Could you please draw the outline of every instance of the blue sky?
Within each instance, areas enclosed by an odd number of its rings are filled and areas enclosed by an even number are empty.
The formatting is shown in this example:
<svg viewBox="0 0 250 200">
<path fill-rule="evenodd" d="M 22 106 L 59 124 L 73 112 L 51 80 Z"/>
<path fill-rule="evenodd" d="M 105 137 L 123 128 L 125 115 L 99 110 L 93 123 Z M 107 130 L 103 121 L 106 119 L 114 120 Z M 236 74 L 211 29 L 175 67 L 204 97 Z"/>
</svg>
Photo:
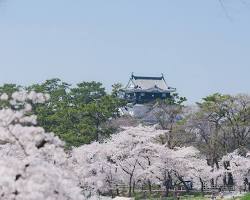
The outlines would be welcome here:
<svg viewBox="0 0 250 200">
<path fill-rule="evenodd" d="M 217 92 L 234 94 L 239 93 L 250 93 L 250 0 L 223 0 L 226 11 L 222 8 L 218 0 L 104 0 L 66 0 L 0 0 L 0 84 L 10 82 L 27 85 L 32 83 L 41 82 L 49 78 L 58 77 L 69 83 L 74 83 L 93 80 L 100 81 L 108 88 L 115 82 L 126 84 L 132 71 L 137 75 L 159 75 L 164 72 L 169 85 L 176 87 L 181 95 L 187 97 L 190 103 L 198 101 L 203 97 L 212 93 Z"/>
</svg>

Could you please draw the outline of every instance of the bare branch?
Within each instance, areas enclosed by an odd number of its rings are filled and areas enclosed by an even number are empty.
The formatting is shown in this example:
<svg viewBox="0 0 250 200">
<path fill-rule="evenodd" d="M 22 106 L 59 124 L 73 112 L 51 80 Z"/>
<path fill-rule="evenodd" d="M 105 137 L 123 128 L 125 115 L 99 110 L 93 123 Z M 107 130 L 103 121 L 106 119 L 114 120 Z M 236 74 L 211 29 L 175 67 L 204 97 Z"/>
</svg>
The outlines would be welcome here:
<svg viewBox="0 0 250 200">
<path fill-rule="evenodd" d="M 233 21 L 231 16 L 229 15 L 228 11 L 223 2 L 223 0 L 218 0 L 225 14 L 225 15 L 230 22 L 232 22 Z"/>
</svg>

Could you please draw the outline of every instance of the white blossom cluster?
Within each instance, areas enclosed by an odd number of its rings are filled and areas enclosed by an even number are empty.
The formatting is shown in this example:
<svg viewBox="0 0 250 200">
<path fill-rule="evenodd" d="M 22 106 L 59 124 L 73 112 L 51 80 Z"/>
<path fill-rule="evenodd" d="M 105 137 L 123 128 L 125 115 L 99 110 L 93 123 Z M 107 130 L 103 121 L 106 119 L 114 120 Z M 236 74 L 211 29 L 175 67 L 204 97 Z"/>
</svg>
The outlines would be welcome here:
<svg viewBox="0 0 250 200">
<path fill-rule="evenodd" d="M 29 92 L 25 91 L 17 91 L 19 92 L 14 92 L 11 97 L 13 103 L 18 102 L 23 102 L 32 101 L 32 103 L 43 103 L 48 100 L 49 100 L 50 96 L 48 94 L 38 93 L 37 93 L 33 91 Z M 7 97 L 6 94 L 1 94 L 5 96 L 5 98 Z"/>
<path fill-rule="evenodd" d="M 250 157 L 247 156 L 245 157 L 239 154 L 238 150 L 233 151 L 235 152 L 230 153 L 223 157 L 221 162 L 227 162 L 229 163 L 229 167 L 228 168 L 223 170 L 223 171 L 225 174 L 232 173 L 233 177 L 234 177 L 235 185 L 239 187 L 243 187 L 243 180 L 248 177 L 249 179 L 250 175 Z"/>
<path fill-rule="evenodd" d="M 201 178 L 204 182 L 210 180 L 212 172 L 212 168 L 207 165 L 205 159 L 199 156 L 199 151 L 193 147 L 186 147 L 175 149 L 170 149 L 165 146 L 158 143 L 156 138 L 160 135 L 165 134 L 165 131 L 161 130 L 157 130 L 153 127 L 146 127 L 141 126 L 137 127 L 128 127 L 123 131 L 113 136 L 103 144 L 98 143 L 94 143 L 77 148 L 74 149 L 72 153 L 72 167 L 78 176 L 81 182 L 81 186 L 87 190 L 92 190 L 95 192 L 108 192 L 113 189 L 118 185 L 123 184 L 129 186 L 135 184 L 138 186 L 145 184 L 149 181 L 163 186 L 166 179 L 166 174 L 170 173 L 174 180 L 175 179 L 182 178 L 186 180 L 191 178 L 199 185 Z"/>
<path fill-rule="evenodd" d="M 202 187 L 211 183 L 211 179 L 215 179 L 215 184 L 223 184 L 223 178 L 227 172 L 232 172 L 236 186 L 242 185 L 246 176 L 250 169 L 249 158 L 244 158 L 234 153 L 226 156 L 219 162 L 220 168 L 215 169 L 208 165 L 206 158 L 195 148 L 191 146 L 179 148 L 171 149 L 159 143 L 157 139 L 159 135 L 165 134 L 164 130 L 157 130 L 153 127 L 146 127 L 140 126 L 138 127 L 128 127 L 123 131 L 114 135 L 108 140 L 101 144 L 96 142 L 73 149 L 71 160 L 72 168 L 80 179 L 81 187 L 87 191 L 100 192 L 108 192 L 115 189 L 117 185 L 124 185 L 128 187 L 135 185 L 139 187 L 149 183 L 160 185 L 164 188 L 164 183 L 168 180 L 168 176 L 171 176 L 172 180 L 178 182 L 181 180 L 192 181 L 194 188 L 201 189 Z M 230 169 L 225 170 L 223 161 L 230 160 Z"/>
<path fill-rule="evenodd" d="M 1 168 L 0 173 L 1 178 L 0 181 L 0 187 L 1 185 L 0 193 L 1 199 L 5 199 L 7 200 L 12 199 L 23 200 L 44 199 L 48 200 L 61 199 L 78 199 L 82 199 L 80 193 L 80 188 L 73 186 L 77 184 L 76 183 L 68 172 L 54 165 L 43 160 L 32 157 L 27 158 L 22 160 L 11 157 L 5 157 L 0 159 L 0 164 Z"/>
<path fill-rule="evenodd" d="M 13 93 L 11 97 L 6 94 L 1 94 L 0 99 L 4 101 L 8 100 L 13 107 L 21 102 L 23 106 L 22 109 L 18 109 L 4 108 L 0 110 L 0 195 L 0 199 L 13 200 L 11 199 L 24 200 L 51 200 L 58 199 L 77 200 L 83 199 L 80 188 L 77 186 L 78 182 L 66 165 L 67 156 L 62 148 L 64 144 L 58 137 L 56 137 L 51 133 L 46 133 L 43 128 L 36 126 L 36 116 L 30 114 L 31 108 L 31 104 L 45 102 L 50 96 L 39 93 L 22 91 Z"/>
</svg>

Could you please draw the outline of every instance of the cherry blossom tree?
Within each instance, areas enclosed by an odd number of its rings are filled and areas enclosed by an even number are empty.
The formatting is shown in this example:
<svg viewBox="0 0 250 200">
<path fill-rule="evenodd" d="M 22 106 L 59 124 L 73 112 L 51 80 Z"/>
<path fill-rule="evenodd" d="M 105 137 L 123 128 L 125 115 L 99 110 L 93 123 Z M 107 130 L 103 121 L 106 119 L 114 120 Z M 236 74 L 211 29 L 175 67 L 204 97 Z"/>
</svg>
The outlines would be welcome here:
<svg viewBox="0 0 250 200">
<path fill-rule="evenodd" d="M 114 135 L 108 140 L 101 144 L 97 142 L 77 148 L 72 151 L 72 158 L 71 158 L 73 167 L 79 176 L 81 181 L 81 185 L 84 189 L 101 192 L 110 191 L 115 184 L 126 184 L 129 188 L 129 197 L 132 193 L 133 185 L 143 176 L 142 173 L 144 162 L 146 158 L 146 150 L 147 146 L 153 139 L 155 137 L 163 133 L 163 130 L 157 130 L 153 127 L 145 127 L 140 126 L 136 127 L 127 127 L 119 133 Z"/>
<path fill-rule="evenodd" d="M 186 183 L 186 181 L 191 181 L 195 188 L 203 189 L 201 183 L 210 180 L 211 174 L 211 170 L 212 168 L 207 165 L 206 161 L 199 151 L 193 147 L 186 147 L 170 149 L 162 145 L 158 147 L 158 155 L 152 166 L 151 171 L 155 177 L 156 185 L 158 179 L 158 184 L 165 187 L 165 195 L 168 196 L 169 190 L 175 185 L 182 184 L 188 192 L 190 188 Z"/>
<path fill-rule="evenodd" d="M 74 177 L 66 165 L 67 157 L 63 149 L 64 143 L 52 133 L 46 133 L 43 128 L 36 126 L 36 116 L 32 115 L 32 104 L 44 103 L 50 96 L 40 93 L 20 91 L 14 93 L 10 96 L 1 93 L 0 98 L 5 103 L 0 111 L 0 174 L 1 178 L 0 183 L 0 193 L 1 199 L 17 199 L 28 200 L 35 199 L 39 200 L 50 199 L 78 199 L 82 199 L 81 190 L 77 185 L 78 181 L 76 177 Z"/>
<path fill-rule="evenodd" d="M 114 135 L 103 143 L 94 143 L 73 149 L 72 153 L 71 162 L 74 170 L 79 177 L 81 183 L 81 187 L 87 191 L 91 191 L 101 193 L 110 192 L 114 188 L 114 184 L 124 184 L 128 186 L 128 195 L 131 196 L 135 187 L 148 185 L 149 191 L 151 190 L 151 184 L 165 186 L 166 194 L 174 182 L 180 182 L 185 185 L 185 180 L 189 180 L 192 179 L 198 183 L 208 181 L 211 176 L 211 167 L 208 166 L 204 157 L 200 156 L 200 152 L 193 147 L 186 147 L 170 149 L 166 146 L 159 143 L 157 138 L 166 132 L 163 130 L 157 130 L 153 127 L 147 127 L 140 126 L 136 127 L 127 127 L 119 133 Z"/>
<path fill-rule="evenodd" d="M 84 145 L 80 147 L 73 149 L 72 154 L 70 159 L 71 167 L 77 175 L 79 179 L 81 188 L 82 188 L 88 197 L 94 194 L 102 193 L 106 193 L 110 192 L 112 185 L 111 185 L 115 178 L 116 178 L 115 174 L 117 175 L 115 168 L 109 161 L 108 149 L 108 145 L 95 142 L 88 145 Z"/>
<path fill-rule="evenodd" d="M 229 178 L 234 182 L 230 184 L 234 184 L 236 187 L 241 188 L 244 186 L 244 183 L 249 176 L 250 172 L 250 158 L 240 155 L 238 150 L 235 150 L 235 151 L 226 155 L 222 158 L 221 163 L 222 164 L 224 165 L 224 172 L 227 176 L 229 182 L 230 179 Z"/>
<path fill-rule="evenodd" d="M 131 196 L 133 186 L 138 180 L 140 172 L 143 168 L 142 162 L 146 159 L 147 165 L 150 165 L 150 159 L 151 155 L 149 150 L 148 145 L 152 143 L 157 136 L 161 135 L 166 131 L 157 130 L 153 127 L 147 127 L 140 126 L 134 127 L 125 128 L 125 130 L 114 136 L 110 140 L 112 147 L 116 149 L 116 151 L 113 151 L 111 157 L 112 162 L 114 162 L 121 174 L 123 174 L 125 184 L 129 185 L 129 196 Z"/>
</svg>

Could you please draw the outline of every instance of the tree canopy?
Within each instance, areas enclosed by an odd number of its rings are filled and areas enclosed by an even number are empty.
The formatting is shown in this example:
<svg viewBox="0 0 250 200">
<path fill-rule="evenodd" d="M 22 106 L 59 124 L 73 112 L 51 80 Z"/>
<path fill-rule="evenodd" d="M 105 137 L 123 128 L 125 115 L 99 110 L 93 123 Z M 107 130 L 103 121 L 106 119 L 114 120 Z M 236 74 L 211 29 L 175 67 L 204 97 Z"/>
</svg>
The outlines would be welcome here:
<svg viewBox="0 0 250 200">
<path fill-rule="evenodd" d="M 111 127 L 107 127 L 105 123 L 114 118 L 119 117 L 119 108 L 125 106 L 125 101 L 120 99 L 115 94 L 107 94 L 103 85 L 99 82 L 82 82 L 73 86 L 57 78 L 48 80 L 40 84 L 35 84 L 25 87 L 18 86 L 14 84 L 6 84 L 0 87 L 0 92 L 3 93 L 10 94 L 21 89 L 49 94 L 51 98 L 43 104 L 33 104 L 33 114 L 37 115 L 38 125 L 43 127 L 47 132 L 53 132 L 66 142 L 68 147 L 89 143 L 94 140 L 99 140 L 108 136 L 115 131 Z M 6 106 L 10 102 L 6 101 L 1 101 L 2 106 Z M 117 93 L 118 88 L 116 90 Z"/>
</svg>

